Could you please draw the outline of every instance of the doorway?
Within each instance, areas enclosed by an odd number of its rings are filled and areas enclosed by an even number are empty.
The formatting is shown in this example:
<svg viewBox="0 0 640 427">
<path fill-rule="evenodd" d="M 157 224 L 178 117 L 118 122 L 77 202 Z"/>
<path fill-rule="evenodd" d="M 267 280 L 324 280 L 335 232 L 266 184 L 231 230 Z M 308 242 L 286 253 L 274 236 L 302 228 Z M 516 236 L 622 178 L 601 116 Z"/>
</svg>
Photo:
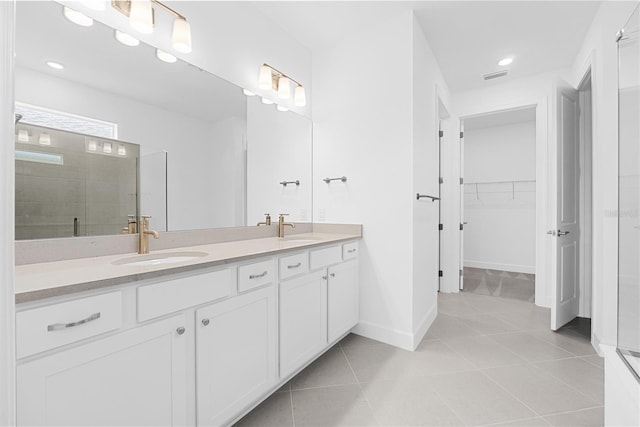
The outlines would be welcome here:
<svg viewBox="0 0 640 427">
<path fill-rule="evenodd" d="M 464 118 L 462 122 L 464 129 L 464 149 L 461 155 L 461 169 L 463 173 L 462 218 L 461 227 L 462 261 L 465 292 L 519 299 L 533 303 L 535 298 L 536 222 L 536 105 L 525 107 L 499 111 Z"/>
</svg>

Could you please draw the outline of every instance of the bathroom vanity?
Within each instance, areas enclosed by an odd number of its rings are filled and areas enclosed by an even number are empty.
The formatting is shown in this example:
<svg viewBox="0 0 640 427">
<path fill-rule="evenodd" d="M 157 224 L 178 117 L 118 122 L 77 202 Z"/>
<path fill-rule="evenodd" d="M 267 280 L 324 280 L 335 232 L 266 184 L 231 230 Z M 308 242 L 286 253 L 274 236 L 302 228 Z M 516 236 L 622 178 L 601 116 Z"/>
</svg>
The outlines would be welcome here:
<svg viewBox="0 0 640 427">
<path fill-rule="evenodd" d="M 212 244 L 167 250 L 139 256 L 127 254 L 24 265 L 16 267 L 17 391 L 17 424 L 27 425 L 228 425 L 239 419 L 348 333 L 358 320 L 358 258 L 360 234 L 305 233 L 281 239 L 274 237 Z"/>
</svg>

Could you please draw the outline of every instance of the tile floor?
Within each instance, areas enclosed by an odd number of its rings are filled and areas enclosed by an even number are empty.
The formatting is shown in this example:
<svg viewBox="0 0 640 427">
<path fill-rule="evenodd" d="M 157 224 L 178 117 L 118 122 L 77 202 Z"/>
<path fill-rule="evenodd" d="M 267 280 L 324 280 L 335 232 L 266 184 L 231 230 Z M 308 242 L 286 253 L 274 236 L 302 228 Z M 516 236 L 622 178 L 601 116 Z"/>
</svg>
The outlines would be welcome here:
<svg viewBox="0 0 640 427">
<path fill-rule="evenodd" d="M 466 291 L 486 295 L 499 296 L 509 298 L 514 298 L 534 302 L 535 286 L 535 274 L 530 274 L 468 267 L 464 267 L 464 287 Z"/>
<path fill-rule="evenodd" d="M 603 361 L 595 352 L 583 334 L 581 326 L 565 328 L 558 333 L 549 331 L 549 311 L 524 301 L 466 293 L 453 294 L 439 294 L 439 314 L 427 335 L 414 353 L 354 335 L 349 335 L 235 425 L 240 427 L 257 426 L 457 426 L 492 425 L 515 426 L 603 426 Z"/>
</svg>

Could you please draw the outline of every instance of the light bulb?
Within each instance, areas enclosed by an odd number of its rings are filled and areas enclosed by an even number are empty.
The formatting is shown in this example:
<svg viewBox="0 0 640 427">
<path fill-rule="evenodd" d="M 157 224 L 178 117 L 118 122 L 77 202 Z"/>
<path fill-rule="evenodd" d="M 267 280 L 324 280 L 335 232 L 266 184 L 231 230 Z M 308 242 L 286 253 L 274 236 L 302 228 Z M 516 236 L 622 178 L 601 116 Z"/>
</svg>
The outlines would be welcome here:
<svg viewBox="0 0 640 427">
<path fill-rule="evenodd" d="M 63 6 L 63 12 L 64 16 L 70 21 L 78 25 L 87 27 L 93 25 L 93 19 L 81 13 L 66 6 Z"/>
<path fill-rule="evenodd" d="M 39 144 L 42 145 L 47 145 L 47 146 L 51 145 L 51 139 L 49 134 L 47 133 L 41 133 L 39 137 Z"/>
<path fill-rule="evenodd" d="M 295 89 L 294 100 L 294 104 L 295 106 L 299 106 L 301 107 L 306 105 L 306 98 L 305 91 L 303 86 L 297 86 Z"/>
<path fill-rule="evenodd" d="M 126 33 L 122 32 L 118 30 L 115 30 L 115 38 L 121 43 L 127 46 L 137 46 L 141 43 L 140 42 L 139 40 Z"/>
<path fill-rule="evenodd" d="M 103 146 L 103 152 L 108 154 L 112 153 L 112 146 L 110 142 L 105 142 Z"/>
<path fill-rule="evenodd" d="M 156 57 L 162 61 L 169 63 L 174 63 L 178 60 L 177 59 L 176 57 L 166 52 L 159 49 L 156 49 Z"/>
<path fill-rule="evenodd" d="M 277 105 L 277 111 L 284 112 L 290 111 L 285 107 L 281 105 Z"/>
<path fill-rule="evenodd" d="M 192 46 L 190 25 L 185 18 L 177 17 L 174 21 L 173 27 L 172 38 L 172 45 L 175 50 L 182 53 L 190 53 L 192 50 Z"/>
<path fill-rule="evenodd" d="M 97 151 L 97 141 L 94 139 L 89 139 L 88 143 L 88 147 L 87 147 L 89 151 Z"/>
<path fill-rule="evenodd" d="M 153 10 L 150 0 L 132 0 L 129 13 L 129 22 L 132 27 L 141 33 L 146 34 L 151 34 L 153 31 Z"/>
<path fill-rule="evenodd" d="M 125 156 L 126 154 L 126 149 L 124 145 L 123 144 L 119 144 L 118 149 L 118 155 Z"/>
<path fill-rule="evenodd" d="M 104 0 L 84 0 L 84 4 L 89 8 L 93 10 L 100 11 L 105 10 L 106 5 Z"/>
<path fill-rule="evenodd" d="M 260 67 L 259 82 L 259 88 L 267 90 L 272 88 L 272 76 L 271 69 L 268 65 L 264 65 Z"/>
<path fill-rule="evenodd" d="M 18 132 L 18 141 L 21 142 L 29 142 L 29 140 L 30 140 L 28 131 L 24 129 L 20 129 Z"/>
<path fill-rule="evenodd" d="M 289 78 L 283 76 L 279 78 L 278 83 L 278 97 L 281 99 L 286 99 L 290 98 L 290 82 Z"/>
<path fill-rule="evenodd" d="M 255 93 L 250 91 L 246 89 L 243 89 L 243 94 L 247 96 L 255 96 Z"/>
<path fill-rule="evenodd" d="M 268 105 L 274 104 L 274 102 L 266 98 L 262 97 L 261 100 L 262 103 Z"/>
<path fill-rule="evenodd" d="M 506 58 L 501 59 L 498 63 L 499 66 L 505 66 L 509 65 L 513 62 L 513 58 L 508 57 Z"/>
</svg>

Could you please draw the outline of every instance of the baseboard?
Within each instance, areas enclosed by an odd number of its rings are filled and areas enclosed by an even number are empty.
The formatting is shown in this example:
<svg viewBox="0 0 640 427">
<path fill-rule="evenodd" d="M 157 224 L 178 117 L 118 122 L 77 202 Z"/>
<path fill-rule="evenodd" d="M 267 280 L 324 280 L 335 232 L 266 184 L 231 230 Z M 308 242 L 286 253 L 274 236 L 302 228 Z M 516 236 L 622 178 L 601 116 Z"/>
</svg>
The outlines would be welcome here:
<svg viewBox="0 0 640 427">
<path fill-rule="evenodd" d="M 462 264 L 466 267 L 497 270 L 530 274 L 535 274 L 535 266 L 511 264 L 493 263 L 481 261 L 468 260 L 464 260 Z"/>
<path fill-rule="evenodd" d="M 381 325 L 365 321 L 360 321 L 352 331 L 354 333 L 361 336 L 388 344 L 397 347 L 407 350 L 413 351 L 413 344 L 414 340 L 412 334 L 406 332 L 388 328 Z"/>
<path fill-rule="evenodd" d="M 413 350 L 415 350 L 418 346 L 424 337 L 437 316 L 437 304 L 434 304 L 424 317 L 417 327 L 414 331 L 413 336 Z"/>
</svg>

